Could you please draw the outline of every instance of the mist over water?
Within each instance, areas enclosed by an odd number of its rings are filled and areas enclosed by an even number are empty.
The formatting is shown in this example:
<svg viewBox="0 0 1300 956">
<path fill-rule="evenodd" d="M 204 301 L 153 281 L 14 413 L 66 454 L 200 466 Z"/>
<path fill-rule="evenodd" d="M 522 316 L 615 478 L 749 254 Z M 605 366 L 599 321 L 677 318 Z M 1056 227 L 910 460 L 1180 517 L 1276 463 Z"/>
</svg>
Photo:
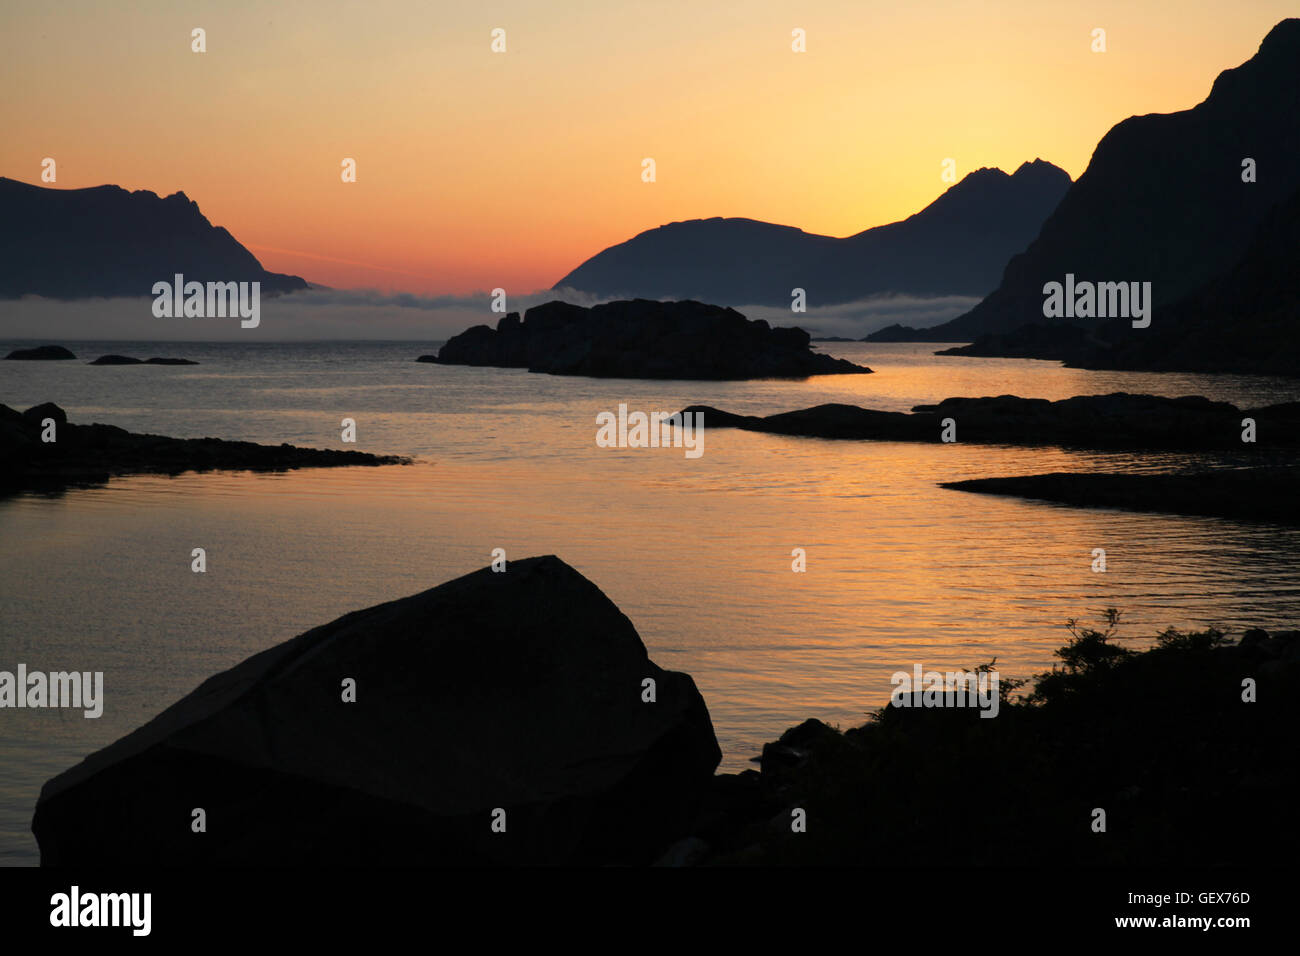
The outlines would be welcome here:
<svg viewBox="0 0 1300 956">
<path fill-rule="evenodd" d="M 590 578 L 630 617 L 657 664 L 692 674 L 709 705 L 728 771 L 744 768 L 764 743 L 808 716 L 852 726 L 889 699 L 889 675 L 898 669 L 971 667 L 995 658 L 1004 677 L 1022 677 L 1050 666 L 1067 618 L 1093 619 L 1108 605 L 1125 610 L 1124 636 L 1142 646 L 1163 627 L 1295 626 L 1300 608 L 1300 531 L 1214 519 L 1089 510 L 943 490 L 938 481 L 1054 471 L 1161 469 L 1234 462 L 1230 456 L 801 439 L 705 427 L 704 456 L 688 460 L 680 449 L 609 449 L 595 445 L 596 414 L 617 409 L 672 412 L 694 402 L 757 415 L 839 401 L 896 411 L 958 395 L 1012 394 L 1051 399 L 1116 391 L 1203 395 L 1247 407 L 1300 399 L 1300 382 L 1245 377 L 1078 371 L 1043 362 L 932 356 L 937 344 L 826 344 L 824 351 L 874 367 L 876 375 L 733 383 L 600 380 L 414 363 L 430 343 L 135 343 L 68 342 L 79 362 L 0 362 L 0 402 L 19 408 L 54 400 L 78 423 L 101 421 L 139 432 L 358 449 L 416 456 L 414 466 L 113 479 L 106 487 L 0 500 L 0 536 L 18 545 L 0 550 L 0 669 L 104 671 L 105 707 L 97 721 L 70 710 L 8 710 L 0 728 L 0 863 L 37 863 L 29 820 L 42 782 L 156 715 L 218 670 L 343 613 L 423 590 L 488 564 L 494 547 L 513 559 L 554 552 Z M 84 361 L 109 352 L 189 357 L 202 364 L 188 367 L 90 367 Z M 357 420 L 357 445 L 339 441 L 344 416 Z M 193 547 L 207 549 L 207 574 L 189 570 Z M 1091 572 L 1091 550 L 1106 548 L 1108 572 Z M 791 573 L 791 550 L 807 551 L 807 573 Z"/>
<path fill-rule="evenodd" d="M 490 311 L 495 299 L 485 292 L 463 295 L 430 295 L 316 288 L 308 291 L 260 298 L 262 320 L 256 329 L 244 328 L 237 318 L 158 318 L 153 311 L 153 297 L 92 298 L 66 301 L 29 296 L 19 300 L 0 300 L 0 326 L 6 336 L 38 344 L 49 339 L 97 339 L 116 348 L 160 335 L 173 342 L 226 342 L 237 345 L 357 339 L 407 341 L 443 340 L 477 324 L 495 325 L 502 315 Z M 750 319 L 763 319 L 776 326 L 798 325 L 814 335 L 859 338 L 895 322 L 917 328 L 932 326 L 964 313 L 978 303 L 979 296 L 921 296 L 886 294 L 829 306 L 813 300 L 805 313 L 792 313 L 790 308 L 726 302 Z M 582 306 L 596 305 L 610 298 L 572 290 L 539 289 L 525 294 L 511 294 L 505 301 L 506 309 L 524 314 L 529 308 L 556 300 Z"/>
</svg>

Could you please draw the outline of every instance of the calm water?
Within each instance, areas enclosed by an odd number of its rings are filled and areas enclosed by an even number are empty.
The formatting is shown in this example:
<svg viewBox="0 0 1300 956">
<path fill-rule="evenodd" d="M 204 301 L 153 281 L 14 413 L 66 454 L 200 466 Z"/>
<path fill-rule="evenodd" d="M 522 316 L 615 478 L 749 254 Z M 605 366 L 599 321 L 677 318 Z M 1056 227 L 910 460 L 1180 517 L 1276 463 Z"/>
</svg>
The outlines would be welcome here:
<svg viewBox="0 0 1300 956">
<path fill-rule="evenodd" d="M 414 467 L 302 471 L 283 475 L 216 474 L 115 479 L 105 488 L 0 500 L 0 669 L 104 671 L 106 705 L 99 721 L 61 710 L 0 710 L 0 863 L 36 863 L 30 816 L 42 782 L 145 721 L 219 669 L 345 612 L 416 592 L 486 565 L 497 546 L 513 558 L 554 552 L 590 578 L 630 617 L 658 664 L 693 674 L 710 707 L 727 769 L 741 769 L 765 742 L 808 716 L 850 726 L 888 699 L 890 673 L 917 663 L 942 669 L 996 660 L 1004 676 L 1023 676 L 1050 665 L 1067 617 L 1093 618 L 1108 605 L 1125 609 L 1130 638 L 1144 644 L 1162 627 L 1293 625 L 1300 619 L 1300 531 L 1217 520 L 1085 510 L 942 490 L 940 480 L 1061 470 L 1175 467 L 1193 458 L 960 445 L 832 442 L 706 428 L 704 457 L 688 461 L 680 449 L 607 450 L 594 446 L 596 413 L 617 408 L 672 411 L 696 401 L 743 413 L 770 413 L 837 400 L 897 411 L 956 395 L 1016 394 L 1050 399 L 1120 390 L 1205 395 L 1247 406 L 1300 398 L 1300 383 L 1246 377 L 1084 372 L 1041 362 L 933 357 L 934 346 L 825 344 L 825 350 L 873 366 L 878 374 L 780 382 L 720 383 L 610 381 L 415 364 L 428 344 L 159 345 L 68 342 L 83 360 L 108 352 L 194 357 L 197 367 L 91 367 L 82 363 L 0 363 L 0 402 L 19 408 L 54 399 L 78 422 L 104 421 L 138 431 L 341 447 L 339 420 L 353 417 L 361 449 L 417 456 Z M 190 573 L 193 547 L 207 549 L 208 573 Z M 791 573 L 791 550 L 807 549 L 807 574 Z M 1108 573 L 1089 569 L 1096 546 L 1108 550 Z"/>
</svg>

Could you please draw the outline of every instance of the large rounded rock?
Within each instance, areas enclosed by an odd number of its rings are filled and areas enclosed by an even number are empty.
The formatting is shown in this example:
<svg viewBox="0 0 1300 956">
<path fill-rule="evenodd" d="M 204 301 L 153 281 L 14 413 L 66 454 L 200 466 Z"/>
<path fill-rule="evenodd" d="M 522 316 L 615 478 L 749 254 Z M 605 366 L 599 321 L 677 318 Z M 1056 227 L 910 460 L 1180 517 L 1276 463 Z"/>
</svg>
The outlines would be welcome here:
<svg viewBox="0 0 1300 956">
<path fill-rule="evenodd" d="M 479 571 L 416 595 L 353 613 L 260 653 L 208 681 L 154 720 L 45 784 L 32 822 L 44 864 L 305 864 L 650 863 L 689 830 L 720 756 L 706 706 L 688 675 L 664 671 L 652 662 L 630 621 L 589 581 L 554 556 L 510 562 L 505 572 Z M 206 833 L 191 829 L 196 807 L 206 813 Z M 343 686 L 355 680 L 355 702 L 345 702 Z M 654 702 L 644 701 L 646 679 L 654 680 Z"/>
<path fill-rule="evenodd" d="M 21 413 L 22 418 L 30 427 L 41 427 L 46 418 L 54 420 L 60 426 L 67 424 L 67 416 L 65 411 L 59 406 L 51 402 L 46 402 L 32 407 Z"/>
</svg>

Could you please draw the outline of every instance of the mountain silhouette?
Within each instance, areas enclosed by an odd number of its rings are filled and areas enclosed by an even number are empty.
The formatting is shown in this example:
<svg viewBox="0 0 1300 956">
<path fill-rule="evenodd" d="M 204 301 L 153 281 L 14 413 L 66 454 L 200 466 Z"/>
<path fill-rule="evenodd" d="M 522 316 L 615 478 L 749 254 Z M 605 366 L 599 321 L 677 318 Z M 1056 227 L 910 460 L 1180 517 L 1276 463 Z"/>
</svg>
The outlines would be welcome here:
<svg viewBox="0 0 1300 956">
<path fill-rule="evenodd" d="M 1261 224 L 1245 256 L 1232 269 L 1164 309 L 1149 329 L 1134 329 L 1128 319 L 1107 319 L 1091 330 L 1065 325 L 1031 324 L 1008 333 L 986 333 L 972 344 L 947 350 L 941 354 L 1035 358 L 1062 361 L 1073 367 L 1157 371 L 1223 372 L 1300 376 L 1300 356 L 1294 346 L 1300 326 L 1300 197 L 1300 190 L 1271 212 Z"/>
<path fill-rule="evenodd" d="M 1097 319 L 1044 318 L 1044 284 L 1072 274 L 1079 280 L 1098 282 L 1152 282 L 1152 329 L 1162 323 L 1162 309 L 1227 271 L 1243 257 L 1262 220 L 1300 185 L 1300 18 L 1279 22 L 1264 39 L 1256 55 L 1241 66 L 1221 72 L 1203 103 L 1182 112 L 1131 117 L 1112 128 L 1100 141 L 1084 174 L 1072 185 L 1029 248 L 1009 261 L 1000 286 L 970 311 L 944 324 L 915 332 L 914 341 L 972 341 L 986 333 L 1005 333 L 1029 324 L 1096 326 Z M 1243 161 L 1255 160 L 1256 182 L 1243 182 Z"/>
<path fill-rule="evenodd" d="M 741 218 L 717 218 L 677 222 L 652 229 L 592 257 L 559 281 L 554 288 L 575 290 L 601 296 L 697 300 L 729 306 L 754 305 L 790 306 L 793 288 L 805 289 L 809 306 L 848 302 L 876 294 L 983 295 L 993 288 L 1009 256 L 1024 248 L 1071 183 L 1067 172 L 1039 159 L 1009 175 L 994 167 L 973 171 L 921 211 L 904 220 L 840 238 L 805 233 L 797 228 Z"/>
<path fill-rule="evenodd" d="M 225 228 L 213 226 L 182 191 L 163 198 L 148 190 L 129 191 L 114 185 L 68 190 L 40 187 L 0 177 L 0 298 L 30 294 L 63 299 L 107 296 L 149 296 L 154 282 L 171 282 L 178 272 L 188 281 L 260 281 L 263 293 L 296 291 L 309 287 L 300 277 L 269 272 Z"/>
</svg>

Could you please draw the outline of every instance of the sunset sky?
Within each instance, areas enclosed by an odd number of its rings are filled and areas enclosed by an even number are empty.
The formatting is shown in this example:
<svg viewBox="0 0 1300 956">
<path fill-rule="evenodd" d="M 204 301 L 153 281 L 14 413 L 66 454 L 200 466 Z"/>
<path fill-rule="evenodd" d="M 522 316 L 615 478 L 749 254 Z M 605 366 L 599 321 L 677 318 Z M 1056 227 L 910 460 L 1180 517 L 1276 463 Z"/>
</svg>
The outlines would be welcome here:
<svg viewBox="0 0 1300 956">
<path fill-rule="evenodd" d="M 952 156 L 959 177 L 981 166 L 1014 167 L 1040 156 L 1079 176 L 1101 135 L 1127 115 L 1186 109 L 1204 99 L 1217 72 L 1249 59 L 1270 27 L 1295 10 L 1291 3 L 825 2 L 491 2 L 451 4 L 406 0 L 261 2 L 7 4 L 0 18 L 0 175 L 39 184 L 43 156 L 56 159 L 59 189 L 112 183 L 166 194 L 181 189 L 271 268 L 334 286 L 461 294 L 501 286 L 514 293 L 546 287 L 599 250 L 667 221 L 714 216 L 746 216 L 838 236 L 906 217 L 941 194 L 940 163 Z M 343 157 L 357 159 L 357 183 L 339 179 Z M 491 30 L 505 28 L 507 53 L 491 53 Z M 194 27 L 206 29 L 207 53 L 190 52 Z M 1089 50 L 1094 27 L 1106 29 L 1107 53 Z M 640 181 L 644 156 L 657 161 L 657 182 Z M 794 28 L 807 31 L 807 53 L 790 50 Z"/>
</svg>

